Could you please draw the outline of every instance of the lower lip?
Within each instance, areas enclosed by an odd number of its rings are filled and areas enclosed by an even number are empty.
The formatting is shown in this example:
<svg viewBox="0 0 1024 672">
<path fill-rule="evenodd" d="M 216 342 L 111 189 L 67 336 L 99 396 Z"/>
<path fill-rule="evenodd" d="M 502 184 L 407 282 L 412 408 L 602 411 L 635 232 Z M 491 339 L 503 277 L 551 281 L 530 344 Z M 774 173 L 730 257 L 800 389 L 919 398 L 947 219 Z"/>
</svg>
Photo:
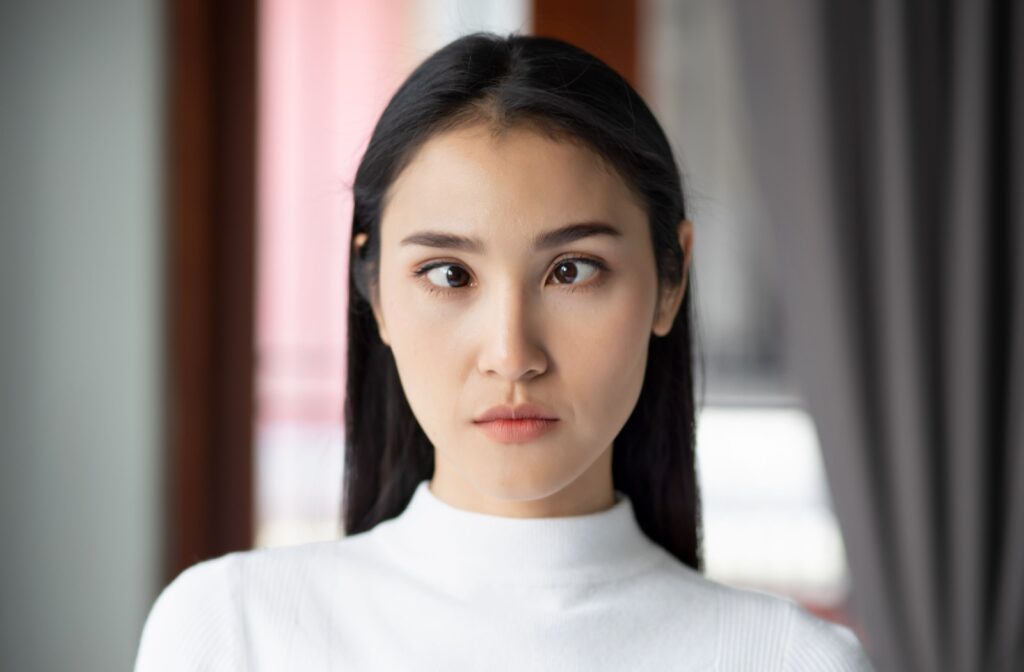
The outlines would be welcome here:
<svg viewBox="0 0 1024 672">
<path fill-rule="evenodd" d="M 548 419 L 531 418 L 527 419 L 506 419 L 475 423 L 479 428 L 493 440 L 504 443 L 519 443 L 533 440 L 552 430 L 558 421 L 557 419 Z"/>
</svg>

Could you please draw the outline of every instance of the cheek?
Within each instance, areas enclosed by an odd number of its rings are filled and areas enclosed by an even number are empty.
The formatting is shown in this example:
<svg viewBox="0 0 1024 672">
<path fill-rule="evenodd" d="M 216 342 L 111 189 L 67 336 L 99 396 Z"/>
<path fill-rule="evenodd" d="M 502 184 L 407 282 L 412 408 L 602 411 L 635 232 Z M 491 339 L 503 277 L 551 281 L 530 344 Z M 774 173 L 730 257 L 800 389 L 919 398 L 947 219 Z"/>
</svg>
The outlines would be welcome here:
<svg viewBox="0 0 1024 672">
<path fill-rule="evenodd" d="M 460 385 L 458 377 L 464 363 L 458 357 L 466 352 L 466 344 L 458 342 L 463 330 L 453 327 L 452 316 L 440 308 L 441 303 L 412 288 L 390 287 L 382 290 L 382 310 L 403 390 L 414 413 L 428 437 L 436 444 L 450 422 L 455 409 L 452 402 L 459 393 Z"/>
<path fill-rule="evenodd" d="M 615 432 L 627 420 L 639 396 L 644 377 L 654 304 L 651 290 L 638 282 L 634 285 L 624 285 L 600 302 L 594 302 L 574 316 L 572 325 L 566 325 L 575 336 L 561 343 L 558 356 L 568 385 L 577 403 L 583 427 Z"/>
</svg>

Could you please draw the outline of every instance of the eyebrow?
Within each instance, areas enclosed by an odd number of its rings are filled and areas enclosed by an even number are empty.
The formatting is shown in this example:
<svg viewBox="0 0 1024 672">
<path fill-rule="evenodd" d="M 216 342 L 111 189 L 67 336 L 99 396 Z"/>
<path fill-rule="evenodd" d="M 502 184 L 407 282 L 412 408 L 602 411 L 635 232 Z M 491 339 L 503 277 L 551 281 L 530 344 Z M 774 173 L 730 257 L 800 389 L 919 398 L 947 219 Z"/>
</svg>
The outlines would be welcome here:
<svg viewBox="0 0 1024 672">
<path fill-rule="evenodd" d="M 532 242 L 535 250 L 543 250 L 570 243 L 590 236 L 605 235 L 621 238 L 623 234 L 618 228 L 603 222 L 581 222 L 567 225 L 544 233 L 535 237 Z M 480 254 L 485 251 L 485 244 L 481 239 L 442 232 L 424 231 L 412 234 L 402 239 L 400 245 L 419 245 L 436 248 L 460 250 Z"/>
</svg>

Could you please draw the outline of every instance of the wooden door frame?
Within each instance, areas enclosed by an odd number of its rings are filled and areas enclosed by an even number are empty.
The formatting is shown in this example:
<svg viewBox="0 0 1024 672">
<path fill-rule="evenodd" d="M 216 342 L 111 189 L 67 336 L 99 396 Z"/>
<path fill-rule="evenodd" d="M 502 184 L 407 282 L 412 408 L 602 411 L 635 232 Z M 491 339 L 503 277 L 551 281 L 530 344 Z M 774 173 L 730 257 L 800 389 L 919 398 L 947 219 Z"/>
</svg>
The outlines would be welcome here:
<svg viewBox="0 0 1024 672">
<path fill-rule="evenodd" d="M 169 580 L 195 562 L 252 546 L 254 535 L 254 487 L 253 412 L 254 408 L 257 77 L 257 4 L 255 0 L 224 2 L 201 0 L 170 0 L 166 6 L 166 202 L 165 332 L 167 336 L 165 390 L 166 427 L 164 579 Z"/>
<path fill-rule="evenodd" d="M 639 70 L 638 39 L 641 5 L 640 0 L 533 0 L 532 10 L 533 20 L 533 34 L 554 37 L 565 40 L 595 55 L 614 69 L 642 94 L 642 83 Z"/>
</svg>

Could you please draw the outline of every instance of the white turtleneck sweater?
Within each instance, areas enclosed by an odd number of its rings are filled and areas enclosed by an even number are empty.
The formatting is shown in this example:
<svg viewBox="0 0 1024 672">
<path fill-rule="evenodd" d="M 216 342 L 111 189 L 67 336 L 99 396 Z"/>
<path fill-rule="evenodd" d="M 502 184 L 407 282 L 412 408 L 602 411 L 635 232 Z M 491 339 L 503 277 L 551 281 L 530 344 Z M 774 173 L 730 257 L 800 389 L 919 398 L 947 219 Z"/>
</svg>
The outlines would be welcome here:
<svg viewBox="0 0 1024 672">
<path fill-rule="evenodd" d="M 568 670 L 654 670 L 861 671 L 873 669 L 853 632 L 815 617 L 791 600 L 716 583 L 688 567 L 646 537 L 635 520 L 630 499 L 618 490 L 614 507 L 578 517 L 514 518 L 461 510 L 439 499 L 423 480 L 403 513 L 367 531 L 333 541 L 232 553 L 191 566 L 165 588 L 152 607 L 142 633 L 135 671 L 178 670 Z"/>
</svg>

